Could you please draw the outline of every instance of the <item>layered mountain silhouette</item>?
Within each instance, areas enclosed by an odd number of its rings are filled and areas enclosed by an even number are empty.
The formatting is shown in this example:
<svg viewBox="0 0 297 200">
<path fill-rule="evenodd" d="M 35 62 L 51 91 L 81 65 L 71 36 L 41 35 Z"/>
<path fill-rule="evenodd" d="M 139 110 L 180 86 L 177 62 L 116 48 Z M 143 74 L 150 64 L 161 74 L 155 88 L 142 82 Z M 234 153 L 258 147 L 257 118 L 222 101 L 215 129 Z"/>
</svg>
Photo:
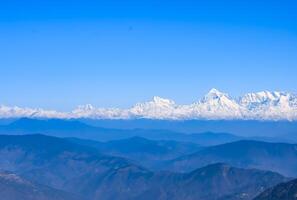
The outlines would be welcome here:
<svg viewBox="0 0 297 200">
<path fill-rule="evenodd" d="M 132 197 L 142 192 L 145 187 L 147 177 L 151 177 L 153 173 L 139 166 L 135 165 L 124 159 L 116 157 L 102 155 L 97 150 L 69 142 L 62 139 L 40 135 L 28 135 L 26 136 L 1 136 L 0 143 L 0 168 L 3 170 L 8 170 L 20 175 L 29 180 L 55 188 L 78 194 L 82 194 L 85 199 L 113 199 L 113 195 Z M 138 188 L 132 193 L 129 192 L 130 188 Z M 131 176 L 133 181 L 129 181 Z"/>
<path fill-rule="evenodd" d="M 227 163 L 233 166 L 242 167 L 254 168 L 274 171 L 283 174 L 287 176 L 297 176 L 297 145 L 293 144 L 279 143 L 272 143 L 256 141 L 240 141 L 209 147 L 190 155 L 183 156 L 169 162 L 166 167 L 177 171 L 188 172 L 197 168 L 214 163 L 221 162 Z"/>
<path fill-rule="evenodd" d="M 115 140 L 107 142 L 100 142 L 92 140 L 86 140 L 74 138 L 66 138 L 70 141 L 74 143 L 91 147 L 95 148 L 99 151 L 107 155 L 117 156 L 126 158 L 132 160 L 141 165 L 150 168 L 156 168 L 162 161 L 169 160 L 176 158 L 180 156 L 190 154 L 202 149 L 203 147 L 195 143 L 187 142 L 181 142 L 170 140 L 151 140 L 144 138 L 135 136 L 135 137 L 119 140 Z"/>
<path fill-rule="evenodd" d="M 97 149 L 74 143 L 66 139 L 63 139 L 41 135 L 7 136 L 0 136 L 0 170 L 8 170 L 30 181 L 70 193 L 82 196 L 80 199 L 93 200 L 105 200 L 118 199 L 122 200 L 141 199 L 187 199 L 191 200 L 198 199 L 212 200 L 219 199 L 251 199 L 266 189 L 280 183 L 289 180 L 278 173 L 251 169 L 243 169 L 235 168 L 225 164 L 214 164 L 186 173 L 160 172 L 154 172 L 135 164 L 126 159 L 103 154 Z"/>
<path fill-rule="evenodd" d="M 258 193 L 262 191 L 267 185 L 273 185 L 281 179 L 280 175 L 275 173 L 264 171 L 249 169 L 241 169 L 232 167 L 222 163 L 215 164 L 204 167 L 185 174 L 176 174 L 170 173 L 160 174 L 156 177 L 154 185 L 147 191 L 136 198 L 139 199 L 160 199 L 164 200 L 171 199 L 175 200 L 186 199 L 192 200 L 196 199 L 211 200 L 225 200 L 252 199 Z"/>
<path fill-rule="evenodd" d="M 297 130 L 297 123 L 284 121 L 280 122 L 238 121 L 162 121 L 142 120 L 102 121 L 78 120 L 44 119 L 23 118 L 10 121 L 4 121 L 4 124 L 0 125 L 0 134 L 36 134 L 36 133 L 62 137 L 75 137 L 103 141 L 116 140 L 128 138 L 136 136 L 154 140 L 172 140 L 197 143 L 204 146 L 221 144 L 241 140 L 254 140 L 293 143 L 297 141 L 297 137 L 295 133 Z M 237 133 L 235 135 L 229 133 Z M 246 135 L 245 137 L 238 135 Z"/>
<path fill-rule="evenodd" d="M 64 137 L 76 137 L 86 139 L 90 139 L 102 141 L 125 139 L 133 137 L 141 137 L 154 140 L 174 140 L 179 141 L 196 143 L 202 145 L 211 145 L 220 144 L 228 142 L 235 141 L 242 139 L 241 137 L 226 133 L 214 133 L 210 132 L 202 133 L 190 134 L 186 134 L 174 131 L 167 130 L 145 129 L 118 129 L 102 128 L 88 125 L 79 121 L 73 120 L 67 120 L 53 119 L 43 120 L 26 118 L 22 118 L 11 123 L 7 125 L 0 126 L 0 133 L 5 134 L 44 134 L 53 136 Z"/>
</svg>

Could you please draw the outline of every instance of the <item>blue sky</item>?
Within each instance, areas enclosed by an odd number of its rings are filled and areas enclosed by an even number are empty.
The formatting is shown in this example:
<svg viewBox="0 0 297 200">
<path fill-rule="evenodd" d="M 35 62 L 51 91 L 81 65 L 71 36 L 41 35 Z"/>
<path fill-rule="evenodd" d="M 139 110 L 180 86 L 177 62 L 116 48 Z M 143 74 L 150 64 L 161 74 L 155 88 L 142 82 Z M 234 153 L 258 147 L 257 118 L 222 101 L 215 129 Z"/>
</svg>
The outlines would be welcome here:
<svg viewBox="0 0 297 200">
<path fill-rule="evenodd" d="M 195 101 L 213 87 L 227 92 L 235 96 L 248 92 L 264 90 L 280 90 L 296 92 L 297 60 L 297 1 L 273 1 L 263 0 L 237 1 L 233 0 L 209 1 L 152 1 L 117 1 L 113 0 L 105 1 L 53 1 L 15 1 L 0 1 L 0 70 L 1 74 L 0 85 L 0 104 L 69 110 L 80 104 L 90 103 L 97 106 L 112 107 L 127 107 L 137 102 L 147 100 L 156 95 L 173 99 L 179 103 L 189 103 Z"/>
</svg>

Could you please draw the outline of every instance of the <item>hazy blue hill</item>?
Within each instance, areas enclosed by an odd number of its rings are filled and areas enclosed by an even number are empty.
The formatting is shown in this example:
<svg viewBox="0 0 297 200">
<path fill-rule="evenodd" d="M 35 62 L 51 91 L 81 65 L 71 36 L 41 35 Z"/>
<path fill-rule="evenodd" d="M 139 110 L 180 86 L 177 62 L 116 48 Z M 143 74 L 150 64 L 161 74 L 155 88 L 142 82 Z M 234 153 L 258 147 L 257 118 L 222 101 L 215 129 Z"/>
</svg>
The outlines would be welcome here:
<svg viewBox="0 0 297 200">
<path fill-rule="evenodd" d="M 297 181 L 296 179 L 291 181 L 279 184 L 278 185 L 266 190 L 254 199 L 255 200 L 296 200 L 297 198 Z"/>
<path fill-rule="evenodd" d="M 167 140 L 150 140 L 140 137 L 135 136 L 135 137 L 130 138 L 121 140 L 116 140 L 105 143 L 106 144 L 105 148 L 108 149 L 113 149 L 113 148 L 124 153 L 131 153 L 140 152 L 152 154 L 166 154 L 177 149 L 185 150 L 186 152 L 188 151 L 192 151 L 196 149 L 196 150 L 202 148 L 198 145 L 193 143 L 185 142 L 179 142 Z"/>
<path fill-rule="evenodd" d="M 188 142 L 192 142 L 203 145 L 212 145 L 235 141 L 242 139 L 243 138 L 231 134 L 225 133 L 214 133 L 210 132 L 193 134 L 185 134 L 173 131 L 157 129 L 110 129 L 91 126 L 78 121 L 68 120 L 53 119 L 45 120 L 36 119 L 22 118 L 8 125 L 0 126 L 0 133 L 5 134 L 34 134 L 38 133 L 55 136 L 62 137 L 76 137 L 86 139 L 90 139 L 102 141 L 116 140 L 128 138 L 136 136 L 154 140 L 172 140 Z"/>
<path fill-rule="evenodd" d="M 22 130 L 22 129 L 34 131 L 53 130 L 57 130 L 55 129 L 62 130 L 72 130 L 81 129 L 92 130 L 96 127 L 93 127 L 84 123 L 77 121 L 71 120 L 51 119 L 42 119 L 44 120 L 39 119 L 21 118 L 9 124 L 9 127 L 13 129 L 13 128 L 17 130 L 18 129 Z"/>
<path fill-rule="evenodd" d="M 7 172 L 0 172 L 0 198 L 4 200 L 82 200 L 83 198 L 69 193 L 38 184 L 32 182 L 20 177 L 15 174 Z"/>
<path fill-rule="evenodd" d="M 99 142 L 91 140 L 86 140 L 74 138 L 65 138 L 68 140 L 75 143 L 88 146 L 94 147 L 99 150 L 106 151 L 115 151 L 125 153 L 133 153 L 140 152 L 138 153 L 159 154 L 166 154 L 173 151 L 177 148 L 185 149 L 186 152 L 191 151 L 199 150 L 203 147 L 194 143 L 186 142 L 181 142 L 166 140 L 151 140 L 141 137 L 135 136 L 130 138 L 119 140 L 114 140 L 106 142 Z"/>
<path fill-rule="evenodd" d="M 209 145 L 215 145 L 230 142 L 235 141 L 237 141 L 244 138 L 242 137 L 236 136 L 228 133 L 224 133 L 218 132 L 219 133 L 207 132 L 202 132 L 204 133 L 196 134 L 190 134 L 189 138 L 191 139 L 188 141 L 198 141 L 202 144 Z"/>
<path fill-rule="evenodd" d="M 0 148 L 0 170 L 8 170 L 20 175 L 28 180 L 54 188 L 81 195 L 88 200 L 108 200 L 155 199 L 159 200 L 176 199 L 187 199 L 191 200 L 200 199 L 210 200 L 225 199 L 228 195 L 228 199 L 237 199 L 238 195 L 250 200 L 255 195 L 259 194 L 263 190 L 282 182 L 288 180 L 279 174 L 270 172 L 248 169 L 239 169 L 228 166 L 224 164 L 218 164 L 207 166 L 189 173 L 184 174 L 168 172 L 152 172 L 125 159 L 111 156 L 102 155 L 99 151 L 94 148 L 76 144 L 68 140 L 64 139 L 41 135 L 7 136 L 0 135 L 0 139 L 1 143 Z M 132 140 L 144 140 L 141 138 L 132 138 Z"/>
<path fill-rule="evenodd" d="M 12 118 L 0 118 L 0 126 L 5 125 L 7 125 L 17 120 L 18 119 Z"/>
<path fill-rule="evenodd" d="M 92 147 L 105 154 L 109 155 L 118 156 L 130 159 L 135 161 L 141 165 L 145 166 L 151 169 L 157 167 L 162 161 L 176 158 L 180 156 L 190 154 L 202 149 L 201 146 L 194 143 L 186 142 L 182 142 L 167 140 L 151 140 L 136 136 L 131 138 L 106 142 L 99 142 L 91 140 L 85 140 L 74 138 L 66 138 L 70 141 L 78 144 Z"/>
<path fill-rule="evenodd" d="M 71 192 L 85 195 L 87 199 L 99 196 L 106 196 L 106 200 L 112 193 L 125 195 L 128 191 L 126 187 L 137 187 L 140 184 L 146 184 L 142 177 L 152 176 L 151 172 L 141 167 L 132 164 L 128 161 L 124 159 L 110 156 L 101 155 L 97 150 L 87 147 L 75 144 L 62 139 L 40 135 L 28 135 L 24 136 L 0 136 L 1 145 L 0 146 L 0 169 L 12 171 L 30 180 L 56 188 Z M 130 197 L 142 192 L 141 186 L 135 193 L 127 196 Z M 132 182 L 127 182 L 129 177 L 134 177 Z M 125 187 L 125 191 L 120 187 Z"/>
<path fill-rule="evenodd" d="M 192 200 L 200 199 L 207 200 L 228 200 L 251 199 L 264 190 L 264 188 L 275 185 L 281 181 L 289 180 L 276 173 L 251 169 L 241 169 L 232 167 L 228 165 L 218 163 L 220 164 L 215 164 L 204 167 L 185 174 L 179 174 L 169 173 L 160 175 L 156 178 L 156 182 L 161 182 L 161 188 L 157 184 L 146 192 L 137 198 L 138 199 L 148 200 L 151 199 L 168 200 L 166 199 L 177 200 L 183 199 Z"/>
<path fill-rule="evenodd" d="M 97 126 L 106 128 L 127 129 L 162 129 L 169 130 L 177 132 L 190 133 L 217 132 L 221 132 L 230 133 L 243 136 L 252 137 L 281 137 L 285 135 L 291 136 L 297 132 L 297 121 L 276 121 L 242 120 L 155 120 L 147 119 L 125 120 L 103 120 L 81 119 L 81 121 L 93 126 Z"/>
<path fill-rule="evenodd" d="M 239 141 L 237 142 L 229 143 L 211 147 L 208 147 L 196 153 L 178 158 L 170 162 L 169 166 L 166 166 L 173 170 L 182 171 L 190 171 L 196 168 L 204 166 L 212 163 L 221 162 L 227 163 L 233 166 L 242 167 L 256 168 L 261 169 L 275 171 L 288 176 L 297 176 L 297 145 L 293 144 L 277 143 L 273 143 L 254 141 Z"/>
<path fill-rule="evenodd" d="M 78 145 L 68 141 L 56 137 L 52 137 L 39 134 L 35 134 L 31 135 L 19 136 L 0 135 L 0 148 L 16 148 L 21 147 L 22 150 L 26 152 L 33 153 L 38 153 L 41 157 L 41 154 L 45 158 L 47 158 L 55 156 L 60 153 L 64 153 L 65 151 L 69 151 L 77 153 L 82 153 L 86 152 L 93 155 L 100 155 L 99 151 L 98 151 L 94 149 Z"/>
</svg>

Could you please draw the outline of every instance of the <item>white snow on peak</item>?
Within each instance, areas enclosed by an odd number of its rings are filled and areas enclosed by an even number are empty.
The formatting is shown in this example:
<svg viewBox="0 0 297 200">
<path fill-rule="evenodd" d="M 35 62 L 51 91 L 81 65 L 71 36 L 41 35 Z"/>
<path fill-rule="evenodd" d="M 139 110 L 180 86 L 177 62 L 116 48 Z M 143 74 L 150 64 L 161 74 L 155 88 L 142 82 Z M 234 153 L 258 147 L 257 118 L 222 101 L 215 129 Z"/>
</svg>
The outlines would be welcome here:
<svg viewBox="0 0 297 200">
<path fill-rule="evenodd" d="M 175 102 L 169 99 L 162 98 L 158 96 L 154 96 L 153 99 L 152 103 L 153 102 L 156 106 L 170 106 L 175 104 Z"/>
<path fill-rule="evenodd" d="M 86 111 L 92 111 L 94 108 L 94 106 L 90 104 L 85 104 L 87 105 L 79 105 L 77 108 L 77 110 Z"/>
<path fill-rule="evenodd" d="M 142 103 L 138 103 L 134 106 L 128 111 L 132 117 L 150 118 L 153 119 L 160 119 L 173 118 L 176 107 L 175 102 L 171 100 L 162 98 L 157 96 L 156 96 L 150 101 Z"/>
<path fill-rule="evenodd" d="M 205 97 L 212 98 L 218 98 L 223 96 L 227 96 L 227 94 L 220 91 L 214 88 L 212 88 L 206 95 Z"/>
<path fill-rule="evenodd" d="M 251 93 L 245 95 L 240 99 L 239 103 L 247 109 L 249 115 L 255 118 L 270 119 L 282 119 L 293 120 L 297 119 L 297 97 L 291 93 L 279 92 L 275 92 L 263 91 L 265 92 Z"/>
<path fill-rule="evenodd" d="M 278 101 L 281 97 L 282 96 L 287 96 L 287 93 L 278 92 L 274 92 L 264 91 L 263 92 L 253 93 L 249 93 L 245 95 L 241 98 L 241 103 L 245 104 L 258 103 L 262 104 L 265 103 L 270 103 L 276 101 Z"/>
<path fill-rule="evenodd" d="M 227 94 L 216 89 L 211 89 L 202 99 L 194 103 L 187 105 L 178 105 L 172 100 L 163 98 L 156 96 L 149 101 L 136 104 L 130 108 L 125 109 L 115 108 L 99 108 L 89 104 L 79 106 L 71 112 L 60 112 L 52 110 L 48 110 L 31 108 L 11 107 L 2 105 L 0 108 L 0 118 L 15 118 L 24 117 L 47 118 L 82 118 L 105 119 L 135 119 L 139 118 L 158 119 L 184 120 L 187 119 L 236 119 L 275 120 L 297 120 L 297 96 L 291 93 L 281 92 L 273 92 L 265 91 L 254 93 L 249 93 L 237 98 L 233 98 Z"/>
<path fill-rule="evenodd" d="M 227 94 L 219 91 L 220 90 L 215 89 L 211 89 L 201 100 L 194 104 L 190 105 L 190 109 L 192 112 L 192 117 L 195 118 L 195 116 L 199 116 L 199 118 L 214 119 L 227 119 L 240 118 L 241 116 L 241 106 L 231 97 Z"/>
<path fill-rule="evenodd" d="M 29 108 L 22 108 L 17 106 L 11 107 L 10 107 L 2 105 L 0 107 L 0 118 L 11 118 L 30 117 L 37 117 L 44 118 L 42 117 L 51 118 L 67 118 L 69 114 L 65 113 L 52 110 L 35 109 Z"/>
<path fill-rule="evenodd" d="M 212 89 L 208 94 L 204 96 L 200 102 L 201 103 L 217 106 L 233 106 L 232 104 L 236 103 L 228 94 L 221 92 L 215 89 Z"/>
</svg>

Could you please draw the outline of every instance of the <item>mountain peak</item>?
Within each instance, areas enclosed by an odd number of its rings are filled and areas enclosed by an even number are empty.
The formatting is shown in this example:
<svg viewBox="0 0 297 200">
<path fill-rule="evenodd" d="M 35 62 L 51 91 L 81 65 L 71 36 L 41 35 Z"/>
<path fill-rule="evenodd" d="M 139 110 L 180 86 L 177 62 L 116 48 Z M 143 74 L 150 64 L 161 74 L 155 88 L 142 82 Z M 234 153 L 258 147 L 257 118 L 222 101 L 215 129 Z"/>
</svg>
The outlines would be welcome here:
<svg viewBox="0 0 297 200">
<path fill-rule="evenodd" d="M 93 107 L 91 104 L 88 104 L 84 105 L 80 105 L 77 107 L 77 111 L 78 110 L 90 111 L 94 109 L 94 105 Z"/>
<path fill-rule="evenodd" d="M 214 88 L 212 88 L 205 96 L 205 98 L 210 99 L 208 98 L 213 99 L 219 98 L 224 96 L 228 96 L 228 94 L 222 92 Z"/>
<path fill-rule="evenodd" d="M 154 96 L 153 98 L 153 102 L 158 105 L 171 105 L 175 104 L 175 102 L 169 99 L 162 98 L 158 96 Z"/>
<path fill-rule="evenodd" d="M 221 94 L 222 92 L 215 88 L 213 88 L 207 93 L 210 94 Z"/>
<path fill-rule="evenodd" d="M 5 105 L 0 106 L 0 117 L 5 118 L 20 118 L 24 117 L 37 118 L 58 118 L 62 119 L 81 118 L 104 119 L 129 119 L 138 118 L 161 119 L 173 119 L 177 120 L 192 119 L 242 119 L 265 120 L 297 120 L 297 97 L 295 94 L 283 92 L 275 92 L 265 91 L 254 93 L 249 93 L 243 96 L 236 98 L 231 97 L 226 93 L 222 92 L 215 88 L 212 88 L 203 98 L 191 104 L 181 105 L 176 104 L 173 100 L 162 98 L 158 96 L 154 96 L 150 101 L 138 103 L 131 107 L 123 109 L 117 108 L 105 108 L 95 107 L 89 104 L 77 107 L 77 108 L 69 112 L 60 112 L 52 110 L 47 110 L 32 108 L 26 108 L 3 106 Z"/>
</svg>

